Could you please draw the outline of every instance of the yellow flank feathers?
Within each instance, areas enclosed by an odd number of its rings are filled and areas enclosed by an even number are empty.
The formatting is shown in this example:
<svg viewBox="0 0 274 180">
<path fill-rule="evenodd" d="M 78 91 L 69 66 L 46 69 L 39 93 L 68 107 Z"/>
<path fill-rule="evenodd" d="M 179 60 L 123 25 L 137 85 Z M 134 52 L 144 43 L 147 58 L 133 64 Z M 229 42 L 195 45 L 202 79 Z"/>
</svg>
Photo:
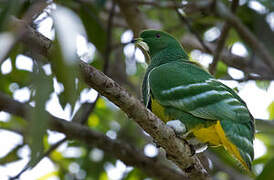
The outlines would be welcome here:
<svg viewBox="0 0 274 180">
<path fill-rule="evenodd" d="M 228 138 L 227 138 L 221 125 L 220 121 L 216 121 L 218 122 L 214 125 L 210 126 L 206 128 L 198 128 L 193 130 L 193 133 L 195 137 L 199 140 L 203 142 L 207 142 L 212 145 L 223 145 L 226 150 L 230 153 L 237 159 L 241 162 L 246 169 L 249 169 L 247 165 L 243 159 L 242 158 L 236 146 L 230 142 Z"/>
<path fill-rule="evenodd" d="M 208 142 L 212 145 L 216 145 L 215 146 L 221 145 L 221 142 L 219 137 L 216 131 L 216 124 L 213 125 L 206 128 L 196 128 L 192 130 L 193 133 L 196 138 L 200 141 L 204 143 Z"/>
<path fill-rule="evenodd" d="M 165 116 L 164 107 L 158 103 L 155 99 L 151 98 L 151 109 L 153 113 L 159 117 L 162 121 L 166 122 L 170 120 L 171 120 L 166 114 Z"/>
</svg>

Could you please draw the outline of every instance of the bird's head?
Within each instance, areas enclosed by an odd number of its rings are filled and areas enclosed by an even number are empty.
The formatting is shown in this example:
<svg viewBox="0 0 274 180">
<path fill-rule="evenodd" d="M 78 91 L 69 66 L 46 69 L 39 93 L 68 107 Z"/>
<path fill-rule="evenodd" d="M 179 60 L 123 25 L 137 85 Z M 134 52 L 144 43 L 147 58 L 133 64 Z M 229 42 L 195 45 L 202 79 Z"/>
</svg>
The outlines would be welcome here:
<svg viewBox="0 0 274 180">
<path fill-rule="evenodd" d="M 180 44 L 174 37 L 167 33 L 162 31 L 156 30 L 145 30 L 140 34 L 140 38 L 136 38 L 134 41 L 138 47 L 142 50 L 146 57 L 146 59 L 150 57 L 151 58 L 157 54 L 158 53 L 165 49 L 177 49 L 182 52 L 182 48 Z"/>
</svg>

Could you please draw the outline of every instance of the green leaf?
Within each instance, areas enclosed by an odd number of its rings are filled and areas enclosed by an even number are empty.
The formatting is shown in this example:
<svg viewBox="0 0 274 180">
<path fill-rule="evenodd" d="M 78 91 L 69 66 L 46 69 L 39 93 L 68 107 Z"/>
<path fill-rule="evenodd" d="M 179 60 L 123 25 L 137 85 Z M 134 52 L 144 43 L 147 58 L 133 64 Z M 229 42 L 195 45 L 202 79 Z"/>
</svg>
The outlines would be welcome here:
<svg viewBox="0 0 274 180">
<path fill-rule="evenodd" d="M 267 80 L 261 81 L 257 80 L 256 83 L 257 87 L 258 87 L 263 90 L 267 90 L 268 89 L 270 85 L 270 81 L 265 81 Z"/>
<path fill-rule="evenodd" d="M 58 40 L 54 40 L 54 45 L 55 47 L 52 53 L 50 58 L 52 59 L 52 68 L 53 72 L 56 76 L 58 81 L 62 83 L 64 87 L 64 91 L 58 96 L 62 98 L 60 100 L 63 109 L 68 102 L 72 107 L 72 111 L 70 112 L 73 112 L 74 106 L 78 97 L 80 92 L 78 90 L 77 92 L 76 82 L 78 67 L 76 64 L 69 64 L 64 60 L 64 56 L 60 45 Z"/>
<path fill-rule="evenodd" d="M 4 1 L 3 7 L 0 12 L 0 32 L 4 30 L 5 30 L 6 27 L 4 27 L 8 24 L 9 20 L 9 17 L 13 15 L 13 16 L 17 16 L 16 15 L 20 8 L 22 3 L 22 1 L 18 0 L 11 0 L 7 1 Z M 2 1 L 1 4 L 3 3 Z"/>
<path fill-rule="evenodd" d="M 20 89 L 21 88 L 27 86 L 30 84 L 31 80 L 30 75 L 33 73 L 23 70 L 13 69 L 13 71 L 12 72 L 8 74 L 3 76 L 3 78 L 4 78 L 10 81 L 10 82 L 14 82 L 18 84 Z"/>
<path fill-rule="evenodd" d="M 0 78 L 0 85 L 1 83 L 0 87 L 0 91 L 6 93 L 7 94 L 11 94 L 11 92 L 9 88 L 10 82 L 9 80 L 3 77 L 3 75 L 1 75 Z"/>
<path fill-rule="evenodd" d="M 106 172 L 104 172 L 100 174 L 99 180 L 108 180 L 108 177 Z"/>
<path fill-rule="evenodd" d="M 231 48 L 233 44 L 241 40 L 240 39 L 240 38 L 236 30 L 232 29 L 229 31 L 229 33 L 228 37 L 225 43 L 225 45 L 227 48 Z"/>
<path fill-rule="evenodd" d="M 2 166 L 8 163 L 16 161 L 20 159 L 21 159 L 18 155 L 18 150 L 24 145 L 21 145 L 23 144 L 19 145 L 14 148 L 6 155 L 2 158 L 0 158 L 0 163 Z"/>
<path fill-rule="evenodd" d="M 267 109 L 269 113 L 269 118 L 270 120 L 274 120 L 274 100 L 268 107 Z"/>
<path fill-rule="evenodd" d="M 274 176 L 274 158 L 273 158 L 269 160 L 265 166 L 262 172 L 256 179 L 257 180 L 272 180 Z"/>
<path fill-rule="evenodd" d="M 216 78 L 220 78 L 226 76 L 227 74 L 227 68 L 228 70 L 226 63 L 225 65 L 222 61 L 218 61 L 216 69 L 216 73 L 215 76 Z"/>
<path fill-rule="evenodd" d="M 50 172 L 38 178 L 37 180 L 47 180 L 53 177 L 57 177 L 58 175 L 58 171 L 53 171 L 51 172 Z"/>
<path fill-rule="evenodd" d="M 134 180 L 145 179 L 147 177 L 143 172 L 136 168 L 135 168 L 127 174 L 125 178 L 122 179 L 126 180 Z"/>
<path fill-rule="evenodd" d="M 34 166 L 41 159 L 40 157 L 44 150 L 43 142 L 43 138 L 46 132 L 48 125 L 49 114 L 45 111 L 45 104 L 48 99 L 50 94 L 53 90 L 51 86 L 52 83 L 50 78 L 44 74 L 44 71 L 39 67 L 39 71 L 33 78 L 33 82 L 35 90 L 35 96 L 34 98 L 35 102 L 35 106 L 32 113 L 31 118 L 29 133 L 30 144 L 31 152 L 31 157 L 30 166 Z"/>
<path fill-rule="evenodd" d="M 99 117 L 94 114 L 91 114 L 88 119 L 88 126 L 91 127 L 95 127 L 99 124 L 100 120 L 101 119 L 97 118 Z"/>
<path fill-rule="evenodd" d="M 23 129 L 27 127 L 27 122 L 21 118 L 16 116 L 11 116 L 11 118 L 6 122 L 1 122 L 0 120 L 0 127 L 4 129 L 10 129 L 15 130 L 19 132 L 23 132 L 25 130 Z"/>
<path fill-rule="evenodd" d="M 84 25 L 87 32 L 88 38 L 88 40 L 92 42 L 98 50 L 102 56 L 105 52 L 106 44 L 107 37 L 105 29 L 103 28 L 102 21 L 99 17 L 99 13 L 96 8 L 90 5 L 84 4 L 83 4 L 80 9 L 79 14 L 82 21 Z"/>
</svg>

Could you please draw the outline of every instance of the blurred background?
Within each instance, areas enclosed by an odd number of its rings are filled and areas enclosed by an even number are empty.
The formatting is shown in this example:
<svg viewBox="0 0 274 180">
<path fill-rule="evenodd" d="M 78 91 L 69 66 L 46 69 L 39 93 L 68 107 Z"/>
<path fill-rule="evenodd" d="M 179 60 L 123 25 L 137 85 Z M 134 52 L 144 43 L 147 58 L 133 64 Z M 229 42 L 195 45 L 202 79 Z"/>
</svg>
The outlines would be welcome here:
<svg viewBox="0 0 274 180">
<path fill-rule="evenodd" d="M 208 148 L 203 154 L 210 173 L 215 179 L 225 180 L 230 179 L 270 179 L 274 177 L 274 151 L 274 81 L 274 0 L 225 0 L 215 1 L 199 0 L 195 1 L 149 0 L 52 0 L 44 1 L 22 0 L 0 0 L 0 97 L 8 96 L 15 100 L 34 107 L 29 123 L 20 117 L 8 113 L 1 109 L 6 102 L 0 100 L 0 179 L 4 180 L 14 177 L 27 180 L 36 179 L 42 180 L 51 179 L 125 180 L 156 179 L 148 176 L 139 169 L 125 164 L 110 153 L 106 153 L 97 147 L 67 139 L 64 134 L 54 131 L 48 130 L 47 120 L 49 116 L 46 111 L 53 116 L 72 121 L 81 115 L 81 123 L 96 131 L 106 134 L 109 138 L 121 140 L 142 150 L 146 156 L 159 159 L 172 167 L 172 163 L 164 157 L 161 149 L 157 149 L 150 136 L 141 129 L 134 121 L 129 119 L 117 106 L 91 88 L 79 77 L 77 61 L 81 60 L 103 72 L 124 87 L 137 98 L 141 100 L 140 89 L 146 66 L 144 55 L 130 41 L 145 29 L 151 28 L 167 31 L 180 40 L 190 59 L 200 63 L 225 84 L 234 89 L 245 102 L 256 120 L 255 157 L 253 164 L 253 176 L 247 175 L 232 158 L 227 155 L 221 148 Z"/>
</svg>

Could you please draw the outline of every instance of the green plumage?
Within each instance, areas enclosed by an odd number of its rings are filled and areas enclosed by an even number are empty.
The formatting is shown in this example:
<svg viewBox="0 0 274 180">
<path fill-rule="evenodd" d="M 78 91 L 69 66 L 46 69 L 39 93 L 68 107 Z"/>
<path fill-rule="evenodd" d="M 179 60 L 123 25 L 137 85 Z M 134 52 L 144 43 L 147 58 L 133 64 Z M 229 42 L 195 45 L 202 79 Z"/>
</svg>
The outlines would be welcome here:
<svg viewBox="0 0 274 180">
<path fill-rule="evenodd" d="M 164 114 L 171 119 L 178 119 L 185 124 L 186 128 L 190 130 L 197 128 L 209 127 L 219 121 L 227 139 L 237 147 L 241 157 L 249 168 L 254 157 L 253 143 L 254 135 L 254 120 L 252 116 L 249 112 L 246 105 L 240 97 L 231 89 L 215 79 L 206 71 L 196 64 L 189 61 L 179 42 L 170 35 L 161 31 L 147 30 L 141 34 L 142 41 L 146 43 L 149 48 L 148 52 L 151 60 L 144 78 L 142 89 L 144 103 L 147 107 L 151 106 L 151 99 L 156 100 L 164 109 Z"/>
</svg>

